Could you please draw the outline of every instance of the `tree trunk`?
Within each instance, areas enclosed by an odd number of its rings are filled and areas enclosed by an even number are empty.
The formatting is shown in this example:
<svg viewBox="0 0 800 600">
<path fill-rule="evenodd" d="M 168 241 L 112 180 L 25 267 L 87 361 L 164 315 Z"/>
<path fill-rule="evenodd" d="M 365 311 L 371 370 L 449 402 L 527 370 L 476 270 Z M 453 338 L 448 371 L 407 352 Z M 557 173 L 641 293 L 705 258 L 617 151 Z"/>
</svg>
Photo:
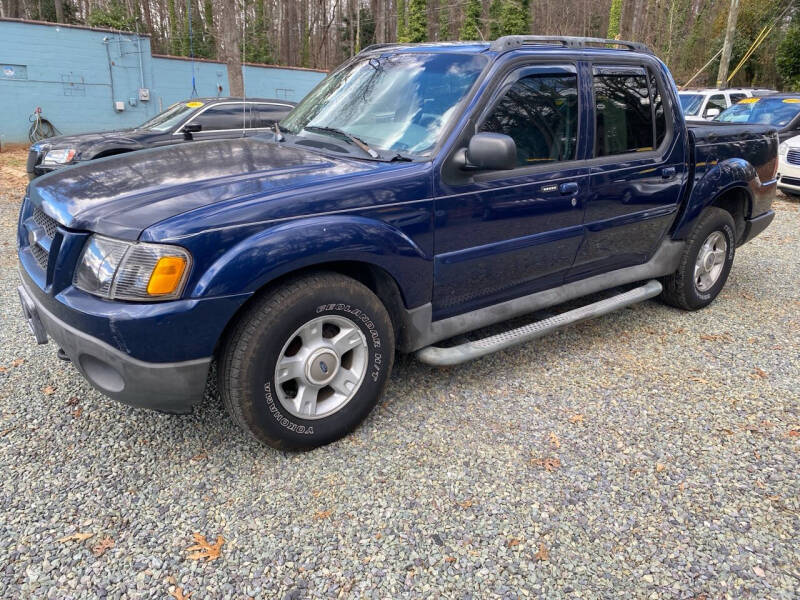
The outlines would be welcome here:
<svg viewBox="0 0 800 600">
<path fill-rule="evenodd" d="M 64 22 L 64 11 L 63 0 L 54 0 L 54 3 L 56 15 L 56 20 L 59 24 Z"/>
<path fill-rule="evenodd" d="M 229 87 L 229 95 L 239 97 L 244 96 L 244 89 L 240 46 L 241 42 L 241 34 L 237 18 L 238 5 L 234 5 L 220 12 L 218 36 L 221 42 L 222 50 L 222 57 L 227 67 Z"/>
</svg>

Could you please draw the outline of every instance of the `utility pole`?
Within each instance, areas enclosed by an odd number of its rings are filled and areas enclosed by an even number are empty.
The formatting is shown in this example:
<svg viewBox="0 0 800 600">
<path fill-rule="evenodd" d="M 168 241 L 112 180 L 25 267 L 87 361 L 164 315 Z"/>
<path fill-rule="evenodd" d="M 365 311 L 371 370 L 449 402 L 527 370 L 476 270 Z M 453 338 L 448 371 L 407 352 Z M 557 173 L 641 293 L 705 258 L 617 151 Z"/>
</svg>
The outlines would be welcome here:
<svg viewBox="0 0 800 600">
<path fill-rule="evenodd" d="M 725 38 L 719 68 L 717 80 L 716 84 L 718 89 L 725 89 L 727 85 L 728 72 L 736 26 L 738 14 L 739 0 L 731 0 L 731 4 L 729 12 Z"/>
</svg>

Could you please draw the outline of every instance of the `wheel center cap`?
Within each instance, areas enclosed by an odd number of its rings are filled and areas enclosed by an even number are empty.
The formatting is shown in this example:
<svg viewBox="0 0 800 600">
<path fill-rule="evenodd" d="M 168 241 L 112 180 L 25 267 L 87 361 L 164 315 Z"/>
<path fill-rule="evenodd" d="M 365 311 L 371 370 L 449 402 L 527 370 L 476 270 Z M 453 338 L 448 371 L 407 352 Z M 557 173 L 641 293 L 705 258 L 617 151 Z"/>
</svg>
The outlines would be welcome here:
<svg viewBox="0 0 800 600">
<path fill-rule="evenodd" d="M 706 271 L 710 271 L 713 268 L 714 264 L 714 258 L 713 253 L 709 252 L 705 255 L 705 256 L 703 260 L 703 264 Z"/>
<path fill-rule="evenodd" d="M 338 371 L 339 365 L 339 359 L 335 352 L 327 348 L 323 348 L 312 353 L 306 361 L 305 372 L 308 381 L 315 385 L 325 385 L 333 379 Z"/>
</svg>

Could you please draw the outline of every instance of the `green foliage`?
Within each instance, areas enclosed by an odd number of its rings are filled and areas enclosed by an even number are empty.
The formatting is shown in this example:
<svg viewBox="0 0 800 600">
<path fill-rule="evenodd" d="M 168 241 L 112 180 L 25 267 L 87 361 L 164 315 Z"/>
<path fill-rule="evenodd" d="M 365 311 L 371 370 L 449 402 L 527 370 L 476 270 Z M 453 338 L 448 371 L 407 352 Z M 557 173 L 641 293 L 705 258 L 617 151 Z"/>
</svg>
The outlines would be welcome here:
<svg viewBox="0 0 800 600">
<path fill-rule="evenodd" d="M 407 41 L 414 43 L 426 41 L 427 37 L 427 0 L 410 0 L 408 5 L 407 26 L 406 33 Z"/>
<path fill-rule="evenodd" d="M 406 31 L 407 13 L 405 0 L 398 0 L 397 5 L 397 42 L 407 42 Z"/>
<path fill-rule="evenodd" d="M 489 7 L 489 31 L 490 39 L 497 39 L 503 35 L 503 31 L 501 22 L 504 0 L 492 0 L 492 1 Z"/>
<path fill-rule="evenodd" d="M 458 37 L 463 40 L 477 40 L 481 39 L 480 29 L 482 13 L 482 5 L 481 0 L 468 0 L 464 10 L 464 20 Z"/>
<path fill-rule="evenodd" d="M 179 55 L 181 51 L 181 41 L 178 34 L 178 22 L 175 3 L 175 0 L 168 0 L 167 4 L 169 24 L 169 37 L 168 41 L 169 53 L 173 55 Z"/>
<path fill-rule="evenodd" d="M 612 0 L 609 12 L 609 23 L 607 35 L 608 39 L 616 39 L 620 33 L 620 24 L 622 9 L 622 0 Z"/>
<path fill-rule="evenodd" d="M 88 14 L 87 24 L 94 27 L 99 27 L 129 31 L 136 31 L 138 26 L 137 19 L 129 13 L 125 5 L 121 2 L 117 0 L 113 0 L 106 8 L 95 8 Z"/>
<path fill-rule="evenodd" d="M 57 22 L 55 6 L 54 0 L 43 0 L 32 5 L 30 19 L 51 22 Z M 75 5 L 68 0 L 63 0 L 64 23 L 71 24 L 75 24 L 80 22 Z"/>
<path fill-rule="evenodd" d="M 451 39 L 451 26 L 450 22 L 451 18 L 450 10 L 445 8 L 445 7 L 442 3 L 440 6 L 438 22 L 439 26 L 438 37 L 439 41 L 446 41 Z"/>
<path fill-rule="evenodd" d="M 270 64 L 274 62 L 272 46 L 267 33 L 270 29 L 270 25 L 266 18 L 266 13 L 265 0 L 255 0 L 255 19 L 248 20 L 246 23 L 245 38 L 245 61 L 250 62 Z"/>
<path fill-rule="evenodd" d="M 502 6 L 501 17 L 501 21 L 502 35 L 521 35 L 530 33 L 529 17 L 530 15 L 529 4 L 529 0 L 505 0 Z"/>
<path fill-rule="evenodd" d="M 778 72 L 785 83 L 787 87 L 795 91 L 800 91 L 800 19 L 796 18 L 777 48 L 776 64 Z"/>
</svg>

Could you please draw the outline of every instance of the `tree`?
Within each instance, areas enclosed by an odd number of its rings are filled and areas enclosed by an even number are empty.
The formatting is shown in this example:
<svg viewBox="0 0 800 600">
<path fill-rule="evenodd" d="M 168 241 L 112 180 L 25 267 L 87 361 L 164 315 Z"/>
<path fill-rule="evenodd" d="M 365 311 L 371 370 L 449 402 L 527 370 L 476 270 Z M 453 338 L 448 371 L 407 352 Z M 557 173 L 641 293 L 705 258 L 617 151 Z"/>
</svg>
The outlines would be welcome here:
<svg viewBox="0 0 800 600">
<path fill-rule="evenodd" d="M 622 12 L 622 0 L 612 0 L 609 12 L 609 23 L 607 35 L 608 39 L 617 39 L 620 34 L 620 24 Z"/>
<path fill-rule="evenodd" d="M 227 67 L 230 96 L 244 96 L 244 88 L 240 47 L 241 39 L 241 28 L 240 30 L 234 3 L 234 6 L 220 12 L 218 38 L 221 42 L 220 54 Z"/>
<path fill-rule="evenodd" d="M 113 0 L 106 8 L 95 8 L 88 14 L 87 24 L 91 26 L 128 31 L 137 31 L 137 19 L 129 13 L 125 5 L 117 0 Z"/>
<path fill-rule="evenodd" d="M 406 22 L 407 16 L 405 0 L 398 0 L 397 5 L 397 17 L 396 36 L 398 42 L 407 42 L 406 35 Z"/>
<path fill-rule="evenodd" d="M 491 39 L 496 39 L 504 35 L 502 26 L 503 0 L 492 0 L 489 9 L 489 33 Z"/>
<path fill-rule="evenodd" d="M 800 19 L 795 19 L 795 21 L 788 30 L 785 36 L 778 46 L 776 58 L 776 63 L 779 74 L 786 84 L 793 90 L 800 91 Z"/>
<path fill-rule="evenodd" d="M 505 0 L 502 7 L 501 14 L 501 21 L 502 35 L 522 35 L 530 33 L 529 22 L 529 0 Z"/>
<path fill-rule="evenodd" d="M 427 4 L 426 0 L 410 0 L 408 7 L 406 37 L 408 42 L 417 43 L 425 41 L 427 37 Z"/>
<path fill-rule="evenodd" d="M 439 15 L 438 39 L 441 41 L 446 41 L 451 39 L 451 27 L 450 23 L 451 19 L 450 9 L 445 5 L 440 4 Z"/>
<path fill-rule="evenodd" d="M 459 35 L 460 39 L 465 40 L 476 40 L 481 39 L 480 29 L 482 13 L 482 5 L 481 0 L 468 0 L 464 12 L 464 20 Z"/>
</svg>

